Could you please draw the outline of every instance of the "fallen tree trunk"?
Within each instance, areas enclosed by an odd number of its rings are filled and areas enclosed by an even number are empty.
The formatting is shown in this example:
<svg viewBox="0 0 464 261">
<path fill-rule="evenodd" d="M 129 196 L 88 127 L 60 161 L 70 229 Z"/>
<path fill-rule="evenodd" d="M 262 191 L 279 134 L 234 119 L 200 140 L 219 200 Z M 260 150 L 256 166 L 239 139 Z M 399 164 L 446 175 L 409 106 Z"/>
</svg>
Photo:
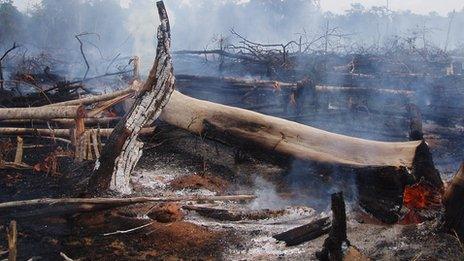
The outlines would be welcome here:
<svg viewBox="0 0 464 261">
<path fill-rule="evenodd" d="M 162 110 L 169 100 L 173 89 L 175 80 L 170 52 L 171 39 L 170 38 L 170 28 L 168 16 L 163 2 L 160 1 L 156 3 L 161 24 L 158 28 L 158 42 L 155 60 L 147 80 L 139 92 L 131 109 L 117 125 L 111 135 L 108 142 L 105 145 L 95 171 L 91 177 L 89 183 L 90 190 L 93 192 L 101 192 L 110 188 L 123 193 L 130 193 L 131 190 L 129 182 L 131 173 L 142 154 L 143 143 L 137 140 L 137 138 L 142 127 L 152 122 L 158 118 Z"/>
<path fill-rule="evenodd" d="M 21 207 L 43 205 L 77 204 L 111 205 L 118 204 L 132 204 L 156 202 L 168 202 L 191 201 L 230 201 L 251 200 L 257 198 L 253 195 L 227 195 L 223 196 L 190 196 L 168 197 L 143 197 L 121 198 L 45 198 L 25 200 L 6 202 L 0 203 L 0 209 L 18 208 Z"/>
<path fill-rule="evenodd" d="M 269 116 L 246 110 L 191 98 L 176 91 L 172 95 L 170 101 L 161 115 L 161 119 L 173 125 L 199 135 L 208 135 L 212 138 L 223 138 L 225 142 L 239 143 L 246 148 L 251 148 L 256 145 L 263 149 L 298 159 L 358 168 L 371 167 L 383 167 L 387 166 L 412 168 L 416 154 L 422 152 L 417 150 L 422 141 L 398 142 L 384 142 L 368 140 L 332 133 L 294 122 L 275 117 Z M 214 134 L 222 134 L 221 137 L 211 135 Z"/>
<path fill-rule="evenodd" d="M 181 208 L 185 209 L 195 211 L 200 215 L 209 218 L 211 218 L 223 221 L 238 221 L 246 219 L 251 220 L 255 220 L 266 219 L 277 216 L 280 216 L 284 214 L 284 210 L 272 210 L 266 209 L 251 211 L 231 211 L 226 209 L 214 208 L 198 206 L 184 206 Z"/>
<path fill-rule="evenodd" d="M 45 124 L 48 122 L 53 122 L 63 126 L 75 126 L 75 120 L 71 119 L 59 118 L 55 119 L 46 120 L 38 119 L 24 119 L 4 120 L 0 121 L 0 123 L 5 124 L 11 125 L 24 124 L 29 124 L 32 122 L 35 124 Z M 103 117 L 99 118 L 91 117 L 87 117 L 83 119 L 85 126 L 100 125 L 100 124 L 104 125 L 113 123 L 117 123 L 118 121 L 122 119 L 122 117 Z"/>
<path fill-rule="evenodd" d="M 136 81 L 135 80 L 131 87 L 126 89 L 113 92 L 107 94 L 99 95 L 92 96 L 79 99 L 71 100 L 52 104 L 44 106 L 42 107 L 70 106 L 71 105 L 85 105 L 92 104 L 98 102 L 106 101 L 123 96 L 128 94 L 135 93 L 136 89 L 139 87 L 140 83 Z"/>
<path fill-rule="evenodd" d="M 45 120 L 57 118 L 64 118 L 71 119 L 84 118 L 86 115 L 85 107 L 81 106 L 58 106 L 56 107 L 42 107 L 20 108 L 0 108 L 0 120 L 19 119 L 40 119 Z"/>
<path fill-rule="evenodd" d="M 72 130 L 68 129 L 47 129 L 25 128 L 0 128 L 0 135 L 30 135 L 47 136 L 68 137 L 72 137 Z M 114 129 L 109 128 L 98 129 L 99 135 L 103 137 L 110 137 L 110 136 Z M 148 135 L 153 133 L 155 129 L 154 127 L 147 127 L 140 129 L 139 134 L 142 135 Z"/>
<path fill-rule="evenodd" d="M 251 89 L 256 88 L 262 90 L 267 90 L 274 91 L 280 89 L 292 89 L 297 88 L 297 83 L 293 83 L 267 80 L 251 80 L 243 78 L 225 77 L 219 77 L 178 74 L 176 78 L 178 82 L 177 86 L 180 88 L 184 88 L 190 86 L 203 86 L 208 89 L 212 90 L 219 89 L 226 89 L 232 87 L 237 91 L 248 91 Z M 390 94 L 403 95 L 411 98 L 415 93 L 414 91 L 393 89 L 387 89 L 368 87 L 343 86 L 325 85 L 316 85 L 316 90 L 322 93 L 339 92 L 341 93 L 346 92 L 354 93 L 366 96 L 372 93 L 381 94 Z"/>
<path fill-rule="evenodd" d="M 354 177 L 359 191 L 360 202 L 363 207 L 386 222 L 392 223 L 398 220 L 398 213 L 401 208 L 403 191 L 406 184 L 419 180 L 423 177 L 436 187 L 443 187 L 442 182 L 438 172 L 435 168 L 427 144 L 423 141 L 395 142 L 383 142 L 361 139 L 328 132 L 298 123 L 242 109 L 191 98 L 176 91 L 172 95 L 170 101 L 162 112 L 161 119 L 170 124 L 199 135 L 203 136 L 270 158 L 274 156 L 279 159 L 294 159 L 309 163 L 307 170 L 314 167 L 324 169 L 333 172 L 344 173 L 347 178 Z"/>
<path fill-rule="evenodd" d="M 445 208 L 445 228 L 456 233 L 461 241 L 464 241 L 464 206 L 463 202 L 464 194 L 464 163 L 462 163 L 458 171 L 452 180 L 445 193 L 443 201 Z"/>
</svg>

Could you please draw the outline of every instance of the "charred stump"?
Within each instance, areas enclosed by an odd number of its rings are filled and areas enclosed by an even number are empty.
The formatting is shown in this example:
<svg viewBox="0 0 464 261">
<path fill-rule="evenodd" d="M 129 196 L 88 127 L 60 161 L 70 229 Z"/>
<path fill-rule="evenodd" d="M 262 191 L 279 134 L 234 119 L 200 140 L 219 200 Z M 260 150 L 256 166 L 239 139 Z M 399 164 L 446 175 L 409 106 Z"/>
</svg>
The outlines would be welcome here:
<svg viewBox="0 0 464 261">
<path fill-rule="evenodd" d="M 103 191 L 110 188 L 123 193 L 130 193 L 130 188 L 129 181 L 131 173 L 142 154 L 143 143 L 137 139 L 140 131 L 142 127 L 150 124 L 157 119 L 162 110 L 169 100 L 174 87 L 175 80 L 170 52 L 171 39 L 170 38 L 170 26 L 166 10 L 163 1 L 157 2 L 158 13 L 161 23 L 158 29 L 157 37 L 158 41 L 156 57 L 154 63 L 147 80 L 139 92 L 134 103 L 129 111 L 117 125 L 113 131 L 108 141 L 104 147 L 100 158 L 96 165 L 96 170 L 91 177 L 89 185 L 92 192 Z"/>
<path fill-rule="evenodd" d="M 346 214 L 344 198 L 342 192 L 337 193 L 333 193 L 331 198 L 332 200 L 331 206 L 332 212 L 332 224 L 331 229 L 329 233 L 329 237 L 324 241 L 323 248 L 321 251 L 316 253 L 317 259 L 322 260 L 339 261 L 343 260 L 343 256 L 342 245 L 345 242 L 349 247 L 350 243 L 348 240 L 346 230 L 347 230 L 346 219 Z"/>
<path fill-rule="evenodd" d="M 458 171 L 452 180 L 449 186 L 444 195 L 445 217 L 445 228 L 457 234 L 461 241 L 464 240 L 464 206 L 463 202 L 464 194 L 464 163 L 462 163 Z"/>
</svg>

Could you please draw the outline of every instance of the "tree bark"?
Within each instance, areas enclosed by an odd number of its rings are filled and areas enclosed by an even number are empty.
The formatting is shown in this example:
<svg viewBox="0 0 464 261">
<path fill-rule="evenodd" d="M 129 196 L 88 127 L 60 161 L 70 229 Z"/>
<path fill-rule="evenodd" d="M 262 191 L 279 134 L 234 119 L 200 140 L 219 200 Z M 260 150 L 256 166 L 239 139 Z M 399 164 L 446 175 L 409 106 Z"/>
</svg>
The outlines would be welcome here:
<svg viewBox="0 0 464 261">
<path fill-rule="evenodd" d="M 462 163 L 458 171 L 452 180 L 450 184 L 445 192 L 443 201 L 445 208 L 445 226 L 449 231 L 454 230 L 459 237 L 461 241 L 464 241 L 464 206 L 463 202 L 464 196 L 464 163 Z"/>
<path fill-rule="evenodd" d="M 24 128 L 0 128 L 0 135 L 35 135 L 44 136 L 69 137 L 73 136 L 70 129 L 46 129 Z M 114 129 L 110 128 L 104 128 L 98 130 L 100 136 L 105 137 L 110 137 Z M 146 127 L 139 130 L 139 135 L 143 135 L 152 134 L 155 129 L 154 127 Z"/>
<path fill-rule="evenodd" d="M 101 205 L 132 204 L 155 202 L 167 202 L 190 201 L 218 201 L 251 200 L 257 197 L 253 195 L 226 195 L 224 196 L 189 196 L 167 197 L 143 197 L 121 198 L 44 198 L 4 202 L 0 203 L 0 209 L 18 208 L 28 206 L 48 205 L 73 204 L 90 204 Z"/>
<path fill-rule="evenodd" d="M 0 108 L 0 120 L 19 119 L 40 119 L 44 120 L 58 118 L 66 118 L 71 119 L 84 118 L 86 115 L 85 107 L 81 106 L 73 105 L 75 106 L 68 106 L 46 107 L 17 108 Z"/>
<path fill-rule="evenodd" d="M 130 88 L 113 92 L 107 94 L 97 95 L 92 96 L 79 99 L 71 100 L 52 104 L 44 106 L 42 107 L 70 106 L 71 105 L 86 105 L 109 100 L 129 94 L 134 93 L 139 86 L 141 84 L 137 81 L 134 81 Z"/>
<path fill-rule="evenodd" d="M 378 167 L 401 167 L 412 168 L 417 150 L 423 141 L 395 142 L 383 142 L 363 139 L 332 133 L 287 120 L 242 109 L 195 99 L 174 91 L 169 102 L 161 115 L 161 119 L 170 124 L 194 133 L 237 145 L 247 149 L 259 148 L 285 156 L 308 161 L 346 166 L 357 168 Z"/>
<path fill-rule="evenodd" d="M 115 128 L 103 150 L 99 161 L 96 165 L 96 169 L 91 178 L 89 184 L 90 189 L 94 192 L 101 192 L 110 188 L 123 193 L 130 193 L 131 189 L 129 184 L 130 174 L 141 156 L 143 143 L 137 140 L 138 135 L 141 128 L 157 119 L 165 105 L 167 104 L 172 93 L 175 80 L 170 52 L 171 39 L 170 38 L 170 26 L 166 10 L 162 1 L 156 3 L 161 24 L 158 28 L 157 38 L 158 42 L 156 57 L 154 63 L 147 80 L 140 91 L 131 109 L 118 124 Z"/>
<path fill-rule="evenodd" d="M 17 224 L 15 220 L 13 220 L 10 222 L 7 232 L 8 230 L 8 249 L 9 253 L 8 257 L 8 261 L 16 261 L 17 259 Z"/>
<path fill-rule="evenodd" d="M 30 119 L 24 119 L 4 120 L 0 121 L 1 124 L 5 124 L 10 126 L 13 125 L 27 125 L 32 122 L 35 124 L 45 124 L 50 121 L 57 124 L 61 126 L 72 127 L 76 125 L 75 120 L 71 119 L 58 118 L 54 119 L 47 120 L 37 119 L 32 120 Z M 85 126 L 100 125 L 105 125 L 116 124 L 123 117 L 99 117 L 101 118 L 93 117 L 87 117 L 83 119 Z"/>
</svg>

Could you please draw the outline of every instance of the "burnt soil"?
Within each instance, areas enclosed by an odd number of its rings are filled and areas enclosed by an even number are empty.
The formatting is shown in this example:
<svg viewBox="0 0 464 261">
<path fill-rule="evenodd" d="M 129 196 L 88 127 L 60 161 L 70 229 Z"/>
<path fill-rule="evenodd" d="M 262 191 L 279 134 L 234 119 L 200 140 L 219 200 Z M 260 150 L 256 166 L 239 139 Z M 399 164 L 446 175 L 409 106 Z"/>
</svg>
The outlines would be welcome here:
<svg viewBox="0 0 464 261">
<path fill-rule="evenodd" d="M 157 220 L 149 217 L 155 208 L 164 208 L 156 204 L 143 204 L 78 214 L 50 215 L 47 206 L 0 211 L 0 235 L 6 235 L 6 228 L 11 218 L 18 221 L 18 260 L 26 260 L 34 257 L 43 260 L 61 260 L 60 251 L 73 259 L 90 260 L 235 260 L 239 259 L 264 260 L 314 260 L 315 252 L 321 248 L 325 236 L 298 246 L 288 247 L 272 238 L 273 235 L 307 223 L 322 216 L 330 215 L 329 207 L 329 194 L 341 188 L 315 172 L 311 179 L 294 174 L 291 169 L 267 162 L 232 148 L 194 136 L 183 131 L 167 126 L 161 126 L 150 139 L 132 178 L 133 196 L 155 196 L 255 194 L 258 198 L 252 202 L 200 202 L 194 205 L 229 210 L 243 217 L 223 220 L 207 217 L 187 208 L 181 209 L 182 214 L 172 219 Z M 364 254 L 375 260 L 463 260 L 462 246 L 456 238 L 440 231 L 436 221 L 405 225 L 385 225 L 357 208 L 355 202 L 348 196 L 348 238 Z M 47 197 L 71 197 L 82 196 L 86 186 L 86 181 L 93 168 L 93 162 L 76 163 L 68 158 L 60 158 L 58 173 L 50 174 L 28 170 L 0 170 L 0 202 Z M 436 132 L 430 132 L 431 147 L 441 172 L 451 173 L 455 162 L 445 160 L 457 145 L 450 146 L 451 142 Z M 32 165 L 42 160 L 59 146 L 66 150 L 66 145 L 42 140 L 46 147 L 25 150 L 25 162 Z M 6 237 L 0 237 L 0 254 L 7 249 Z M 25 140 L 25 144 L 37 144 L 37 139 Z M 130 232 L 126 231 L 140 226 L 145 226 Z M 272 214 L 255 216 L 258 212 Z M 125 230 L 119 234 L 107 234 Z M 190 201 L 183 205 L 193 205 Z"/>
</svg>

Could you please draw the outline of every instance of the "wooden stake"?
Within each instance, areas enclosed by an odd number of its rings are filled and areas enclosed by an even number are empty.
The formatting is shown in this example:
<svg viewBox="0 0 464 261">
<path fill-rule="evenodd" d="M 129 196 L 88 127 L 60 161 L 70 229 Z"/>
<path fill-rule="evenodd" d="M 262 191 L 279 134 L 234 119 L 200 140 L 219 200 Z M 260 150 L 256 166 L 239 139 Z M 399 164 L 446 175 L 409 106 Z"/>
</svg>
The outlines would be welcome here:
<svg viewBox="0 0 464 261">
<path fill-rule="evenodd" d="M 16 164 L 20 164 L 22 163 L 23 153 L 23 139 L 21 137 L 17 136 L 17 147 L 14 162 Z"/>
<path fill-rule="evenodd" d="M 7 231 L 8 235 L 8 248 L 9 252 L 8 261 L 16 261 L 17 259 L 17 224 L 15 220 L 12 220 L 9 225 L 9 227 Z"/>
<path fill-rule="evenodd" d="M 91 131 L 93 130 L 87 130 L 85 133 L 86 152 L 86 160 L 93 160 L 92 148 L 91 139 Z"/>
<path fill-rule="evenodd" d="M 98 159 L 100 156 L 98 136 L 98 130 L 91 130 L 91 140 L 95 154 L 96 159 Z"/>
</svg>

